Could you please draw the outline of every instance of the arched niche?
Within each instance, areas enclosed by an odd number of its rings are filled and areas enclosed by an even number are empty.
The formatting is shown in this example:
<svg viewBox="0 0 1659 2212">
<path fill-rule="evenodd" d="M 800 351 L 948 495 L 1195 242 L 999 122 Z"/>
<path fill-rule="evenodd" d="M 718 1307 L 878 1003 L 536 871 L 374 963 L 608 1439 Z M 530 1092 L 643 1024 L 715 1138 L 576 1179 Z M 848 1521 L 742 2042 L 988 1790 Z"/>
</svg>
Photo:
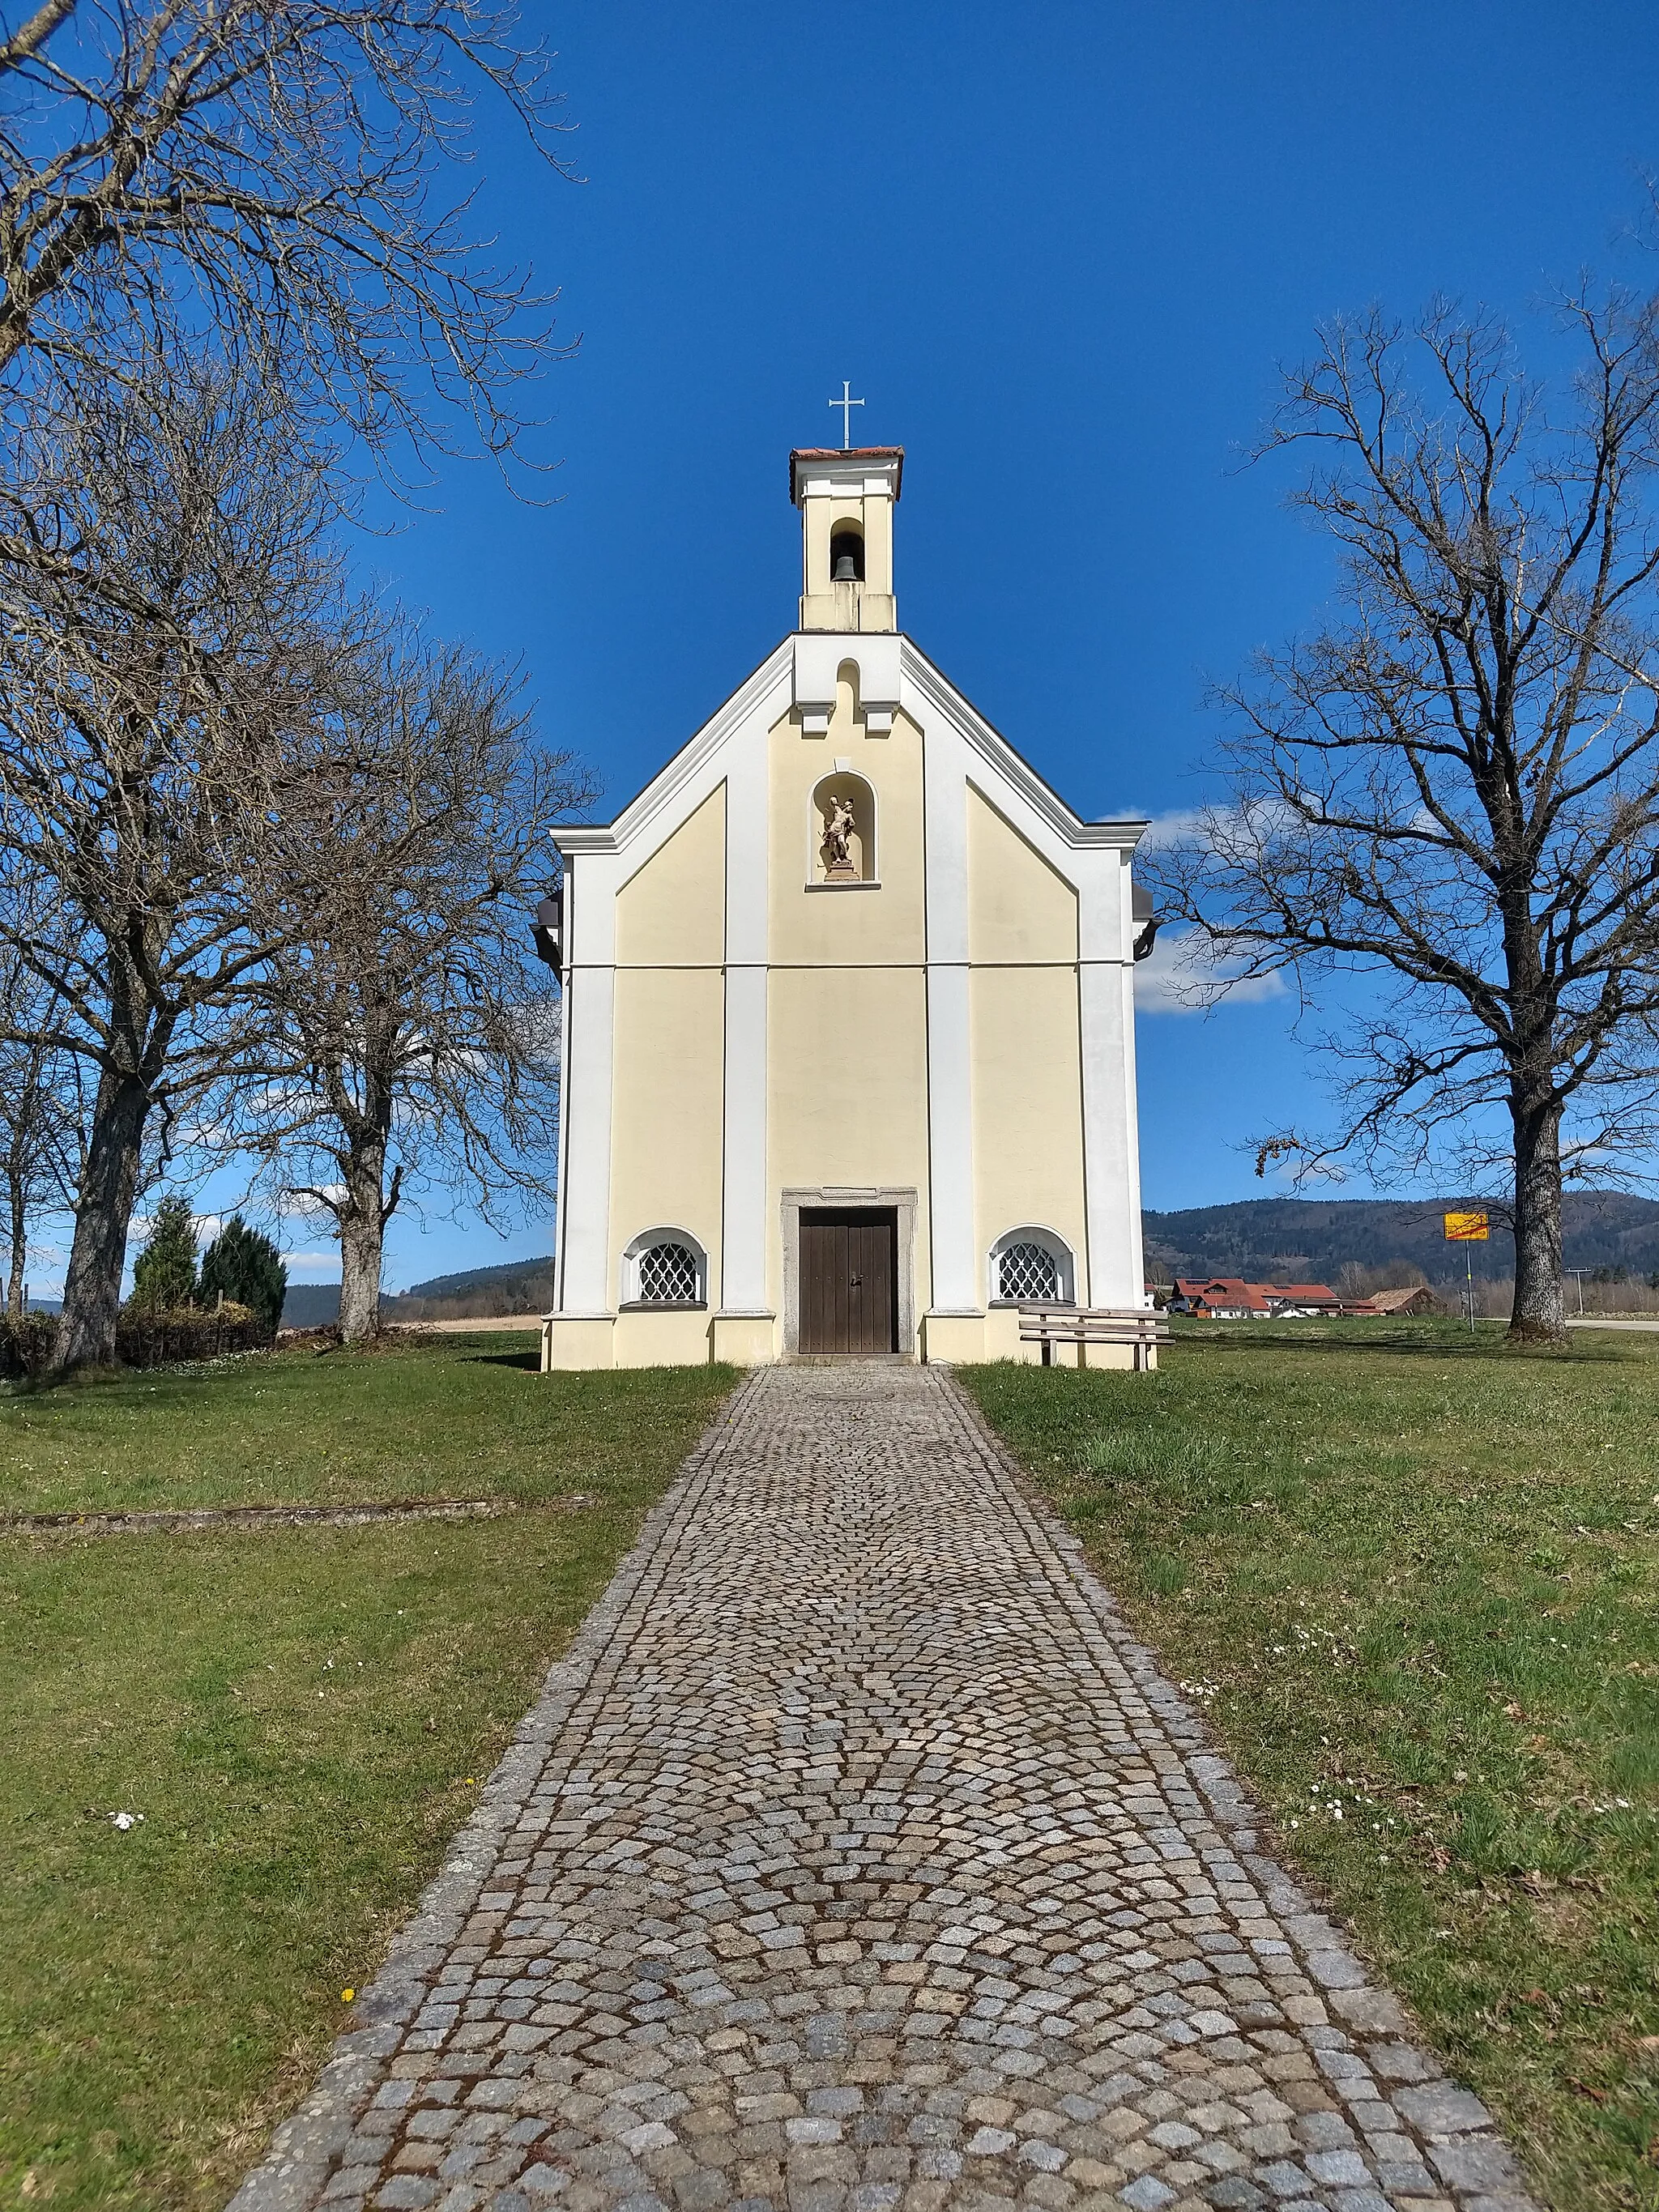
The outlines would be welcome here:
<svg viewBox="0 0 1659 2212">
<path fill-rule="evenodd" d="M 708 1304 L 708 1263 L 706 1252 L 696 1238 L 678 1227 L 663 1224 L 647 1231 L 631 1239 L 622 1255 L 621 1303 L 625 1310 L 640 1307 L 676 1310 Z"/>
<path fill-rule="evenodd" d="M 994 1244 L 988 1256 L 988 1297 L 994 1305 L 1028 1304 L 1072 1304 L 1075 1302 L 1075 1267 L 1071 1247 L 1056 1232 L 1041 1224 L 1025 1224 L 1006 1231 Z"/>
<path fill-rule="evenodd" d="M 877 882 L 877 812 L 874 790 L 863 776 L 849 770 L 841 769 L 822 778 L 813 787 L 809 805 L 809 884 L 826 888 L 850 887 Z"/>
</svg>

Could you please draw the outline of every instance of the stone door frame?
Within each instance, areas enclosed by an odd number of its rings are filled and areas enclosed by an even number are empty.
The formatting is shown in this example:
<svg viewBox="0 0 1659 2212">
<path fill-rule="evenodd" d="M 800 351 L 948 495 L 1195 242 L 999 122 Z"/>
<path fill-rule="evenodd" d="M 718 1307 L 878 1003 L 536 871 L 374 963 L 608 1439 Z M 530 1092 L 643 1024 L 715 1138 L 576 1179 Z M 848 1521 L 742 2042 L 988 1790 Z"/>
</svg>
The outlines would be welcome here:
<svg viewBox="0 0 1659 2212">
<path fill-rule="evenodd" d="M 800 1214 L 803 1209 L 890 1208 L 895 1212 L 898 1357 L 914 1361 L 917 1356 L 917 1309 L 915 1273 L 915 1247 L 918 1193 L 916 1187 L 787 1187 L 781 1193 L 783 1288 L 783 1357 L 799 1357 L 800 1267 Z"/>
</svg>

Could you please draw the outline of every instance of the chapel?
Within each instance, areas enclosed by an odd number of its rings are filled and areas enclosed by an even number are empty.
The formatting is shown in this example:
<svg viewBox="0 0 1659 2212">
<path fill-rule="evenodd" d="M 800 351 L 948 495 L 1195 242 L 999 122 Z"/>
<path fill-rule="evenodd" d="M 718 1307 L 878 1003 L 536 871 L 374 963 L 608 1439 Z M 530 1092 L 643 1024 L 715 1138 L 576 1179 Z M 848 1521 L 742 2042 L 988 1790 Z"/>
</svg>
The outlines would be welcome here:
<svg viewBox="0 0 1659 2212">
<path fill-rule="evenodd" d="M 897 625 L 894 563 L 902 449 L 795 450 L 789 486 L 802 526 L 799 623 L 613 822 L 556 828 L 563 883 L 555 921 L 564 1010 L 554 1311 L 544 1321 L 544 1368 L 568 1369 L 841 1355 L 955 1361 L 1038 1355 L 1018 1337 L 1022 1299 L 1123 1309 L 1144 1306 L 1133 1014 L 1138 916 L 1130 868 L 1144 820 L 1081 820 Z"/>
</svg>

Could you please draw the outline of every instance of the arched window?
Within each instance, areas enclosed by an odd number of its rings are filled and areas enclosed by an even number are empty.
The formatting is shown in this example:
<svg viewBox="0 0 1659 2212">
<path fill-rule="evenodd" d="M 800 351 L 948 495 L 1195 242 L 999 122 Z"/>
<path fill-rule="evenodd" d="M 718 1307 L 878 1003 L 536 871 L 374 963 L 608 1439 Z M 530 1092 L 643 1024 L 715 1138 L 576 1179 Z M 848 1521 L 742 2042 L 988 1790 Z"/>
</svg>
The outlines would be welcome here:
<svg viewBox="0 0 1659 2212">
<path fill-rule="evenodd" d="M 686 1232 L 672 1227 L 658 1227 L 635 1237 L 623 1254 L 622 1302 L 625 1307 L 684 1308 L 704 1306 L 707 1302 L 707 1261 L 702 1246 Z"/>
<path fill-rule="evenodd" d="M 861 582 L 865 580 L 865 550 L 862 533 L 857 527 L 843 526 L 833 531 L 830 544 L 830 571 L 833 582 Z"/>
<path fill-rule="evenodd" d="M 1071 1249 L 1051 1231 L 1029 1224 L 1009 1231 L 999 1238 L 989 1256 L 989 1294 L 992 1304 L 1071 1304 L 1074 1298 L 1074 1272 Z"/>
</svg>

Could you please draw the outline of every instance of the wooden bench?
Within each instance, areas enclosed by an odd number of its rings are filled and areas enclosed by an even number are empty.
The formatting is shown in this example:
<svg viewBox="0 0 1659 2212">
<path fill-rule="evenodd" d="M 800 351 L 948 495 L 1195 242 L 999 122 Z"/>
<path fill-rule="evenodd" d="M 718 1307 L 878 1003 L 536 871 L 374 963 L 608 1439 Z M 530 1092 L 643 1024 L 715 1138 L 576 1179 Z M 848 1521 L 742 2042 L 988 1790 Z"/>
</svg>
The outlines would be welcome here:
<svg viewBox="0 0 1659 2212">
<path fill-rule="evenodd" d="M 1088 1346 L 1130 1345 L 1133 1350 L 1133 1370 L 1146 1372 L 1153 1366 L 1156 1346 L 1170 1341 L 1170 1333 L 1164 1316 L 1152 1309 L 1121 1310 L 1085 1309 L 1066 1305 L 1020 1305 L 1020 1341 L 1042 1344 L 1042 1364 L 1051 1365 L 1055 1344 L 1076 1344 L 1079 1368 L 1086 1364 Z"/>
</svg>

